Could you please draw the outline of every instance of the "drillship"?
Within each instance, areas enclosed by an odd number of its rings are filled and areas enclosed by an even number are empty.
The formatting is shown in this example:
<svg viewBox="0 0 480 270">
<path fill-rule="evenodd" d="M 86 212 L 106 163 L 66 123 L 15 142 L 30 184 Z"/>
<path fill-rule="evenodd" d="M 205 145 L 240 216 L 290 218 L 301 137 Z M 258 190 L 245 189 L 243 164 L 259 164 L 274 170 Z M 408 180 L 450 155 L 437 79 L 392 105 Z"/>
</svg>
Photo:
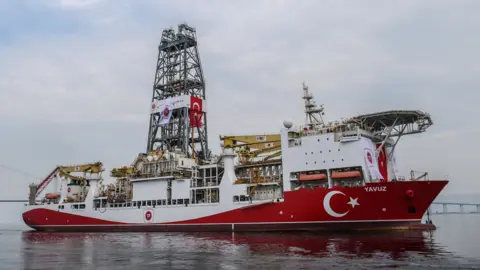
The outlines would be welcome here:
<svg viewBox="0 0 480 270">
<path fill-rule="evenodd" d="M 272 140 L 276 135 L 237 136 L 250 138 L 254 136 L 255 144 L 262 144 L 265 149 L 274 148 L 277 142 L 282 155 L 280 163 L 265 161 L 257 172 L 257 177 L 237 178 L 237 167 L 247 167 L 235 164 L 236 155 L 231 144 L 232 138 L 225 135 L 222 155 L 208 164 L 198 164 L 198 160 L 187 156 L 179 151 L 157 150 L 139 154 L 131 166 L 112 169 L 112 176 L 117 177 L 115 184 L 103 185 L 102 162 L 69 166 L 58 166 L 38 185 L 30 185 L 30 201 L 23 214 L 23 219 L 27 225 L 36 230 L 57 231 L 267 231 L 330 230 L 409 229 L 435 229 L 430 222 L 422 223 L 422 218 L 432 202 L 449 181 L 420 179 L 412 176 L 408 179 L 399 175 L 395 158 L 395 150 L 399 137 L 404 133 L 419 133 L 432 125 L 431 117 L 424 112 L 400 110 L 362 115 L 325 124 L 318 116 L 302 127 L 294 127 L 291 121 L 286 120 L 279 135 L 280 141 Z M 304 86 L 308 116 L 323 115 L 323 109 L 313 105 L 312 96 Z M 53 184 L 54 192 L 47 193 L 38 200 L 39 196 L 49 184 Z M 84 176 L 74 176 L 72 172 L 84 172 Z M 194 103 L 185 105 L 193 109 Z M 157 104 L 167 110 L 169 106 Z M 166 105 L 173 101 L 166 99 Z M 260 166 L 253 163 L 251 167 Z"/>
<path fill-rule="evenodd" d="M 207 133 L 199 128 L 206 127 L 206 104 L 204 96 L 189 94 L 185 89 L 200 87 L 204 77 L 172 83 L 169 76 L 157 76 L 165 79 L 168 87 L 156 86 L 154 91 L 167 90 L 172 92 L 181 89 L 176 96 L 163 94 L 152 99 L 150 136 L 158 128 L 166 144 L 139 154 L 131 165 L 112 169 L 111 176 L 116 180 L 106 185 L 101 174 L 104 170 L 102 162 L 57 167 L 39 184 L 30 184 L 29 202 L 22 213 L 24 222 L 31 228 L 41 231 L 293 231 L 401 229 L 436 229 L 430 221 L 421 221 L 433 201 L 447 184 L 448 180 L 429 180 L 425 172 L 418 178 L 413 172 L 407 177 L 400 175 L 396 163 L 396 150 L 400 136 L 425 132 L 433 123 L 429 114 L 416 110 L 394 110 L 361 115 L 336 121 L 323 122 L 324 108 L 316 104 L 307 86 L 302 86 L 306 120 L 301 126 L 295 126 L 291 120 L 285 120 L 279 134 L 272 134 L 219 137 L 223 142 L 221 155 L 207 159 L 208 150 L 201 144 L 202 150 L 195 152 L 194 146 Z M 176 50 L 184 50 L 190 46 L 196 47 L 196 39 L 192 36 L 165 31 L 160 50 L 171 54 L 168 61 L 157 61 L 170 66 L 179 55 Z M 191 130 L 192 154 L 174 144 L 188 146 L 190 135 L 182 130 Z M 193 29 L 182 24 L 182 33 Z M 157 73 L 165 69 L 159 64 Z M 175 124 L 177 128 L 167 129 Z M 179 134 L 185 137 L 174 137 Z"/>
</svg>

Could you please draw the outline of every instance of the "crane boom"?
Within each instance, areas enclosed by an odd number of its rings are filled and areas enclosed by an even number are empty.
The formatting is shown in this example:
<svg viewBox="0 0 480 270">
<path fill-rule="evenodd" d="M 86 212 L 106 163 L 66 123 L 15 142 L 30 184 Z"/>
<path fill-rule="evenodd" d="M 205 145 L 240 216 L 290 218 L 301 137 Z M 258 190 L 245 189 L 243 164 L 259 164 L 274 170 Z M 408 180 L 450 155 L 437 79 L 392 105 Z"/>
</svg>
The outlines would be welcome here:
<svg viewBox="0 0 480 270">
<path fill-rule="evenodd" d="M 254 158 L 260 158 L 260 155 L 270 153 L 272 153 L 263 160 L 267 160 L 277 156 L 281 156 L 281 139 L 279 134 L 265 134 L 261 135 L 248 135 L 238 136 L 234 135 L 230 136 L 220 136 L 220 138 L 223 142 L 223 147 L 228 148 L 235 148 L 238 155 L 239 161 L 240 164 L 245 165 L 252 162 Z"/>
</svg>

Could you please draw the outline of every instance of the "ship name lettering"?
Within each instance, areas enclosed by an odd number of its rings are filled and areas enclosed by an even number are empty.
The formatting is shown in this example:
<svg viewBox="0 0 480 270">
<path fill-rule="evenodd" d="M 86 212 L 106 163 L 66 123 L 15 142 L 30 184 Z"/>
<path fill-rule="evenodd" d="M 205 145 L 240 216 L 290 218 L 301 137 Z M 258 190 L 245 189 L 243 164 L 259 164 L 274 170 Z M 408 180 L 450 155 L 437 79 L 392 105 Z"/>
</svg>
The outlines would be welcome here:
<svg viewBox="0 0 480 270">
<path fill-rule="evenodd" d="M 376 186 L 372 187 L 365 187 L 365 191 L 368 192 L 385 192 L 387 191 L 387 187 L 385 186 Z"/>
</svg>

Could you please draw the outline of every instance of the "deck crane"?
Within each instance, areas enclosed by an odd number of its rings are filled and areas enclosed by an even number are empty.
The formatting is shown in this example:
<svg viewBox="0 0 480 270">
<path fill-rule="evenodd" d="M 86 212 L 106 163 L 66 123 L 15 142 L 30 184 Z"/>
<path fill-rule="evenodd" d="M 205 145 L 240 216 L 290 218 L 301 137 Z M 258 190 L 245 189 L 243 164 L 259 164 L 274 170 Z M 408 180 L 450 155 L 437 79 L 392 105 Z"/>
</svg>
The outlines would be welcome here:
<svg viewBox="0 0 480 270">
<path fill-rule="evenodd" d="M 281 156 L 281 138 L 279 134 L 265 134 L 261 135 L 227 136 L 219 136 L 223 143 L 222 147 L 235 149 L 238 156 L 239 163 L 235 169 L 238 179 L 236 182 L 237 184 L 246 183 L 253 185 L 249 187 L 249 194 L 253 194 L 258 184 L 265 183 L 273 183 L 277 184 L 281 179 L 282 172 L 281 169 L 281 159 L 272 159 Z"/>
<path fill-rule="evenodd" d="M 100 178 L 100 174 L 104 171 L 102 162 L 94 162 L 90 163 L 75 165 L 70 165 L 68 166 L 60 165 L 55 168 L 36 188 L 35 199 L 55 177 L 59 176 L 65 178 L 71 179 L 75 181 L 83 181 L 88 180 L 87 175 L 98 174 L 98 178 Z M 84 174 L 84 177 L 80 176 L 70 175 L 75 172 L 79 172 Z"/>
<path fill-rule="evenodd" d="M 253 163 L 266 161 L 281 155 L 281 140 L 279 134 L 264 134 L 264 135 L 224 136 L 220 136 L 220 140 L 223 141 L 223 148 L 235 148 L 241 165 L 245 165 Z M 262 158 L 259 160 L 255 161 L 254 158 Z M 270 155 L 264 156 L 261 154 L 267 154 L 271 153 Z"/>
</svg>

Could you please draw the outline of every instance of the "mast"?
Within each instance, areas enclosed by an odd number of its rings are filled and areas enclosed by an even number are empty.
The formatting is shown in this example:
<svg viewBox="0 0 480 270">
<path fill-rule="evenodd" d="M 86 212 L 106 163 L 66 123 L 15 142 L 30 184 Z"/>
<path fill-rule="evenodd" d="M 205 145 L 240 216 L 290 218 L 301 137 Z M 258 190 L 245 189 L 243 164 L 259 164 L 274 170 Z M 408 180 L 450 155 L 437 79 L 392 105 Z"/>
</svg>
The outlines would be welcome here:
<svg viewBox="0 0 480 270">
<path fill-rule="evenodd" d="M 317 106 L 314 99 L 313 95 L 309 92 L 308 87 L 305 83 L 304 81 L 303 84 L 303 91 L 304 93 L 303 98 L 305 101 L 305 126 L 308 127 L 313 128 L 314 126 L 323 125 L 324 123 L 322 117 L 324 114 L 323 109 L 324 111 L 323 105 Z"/>
</svg>

